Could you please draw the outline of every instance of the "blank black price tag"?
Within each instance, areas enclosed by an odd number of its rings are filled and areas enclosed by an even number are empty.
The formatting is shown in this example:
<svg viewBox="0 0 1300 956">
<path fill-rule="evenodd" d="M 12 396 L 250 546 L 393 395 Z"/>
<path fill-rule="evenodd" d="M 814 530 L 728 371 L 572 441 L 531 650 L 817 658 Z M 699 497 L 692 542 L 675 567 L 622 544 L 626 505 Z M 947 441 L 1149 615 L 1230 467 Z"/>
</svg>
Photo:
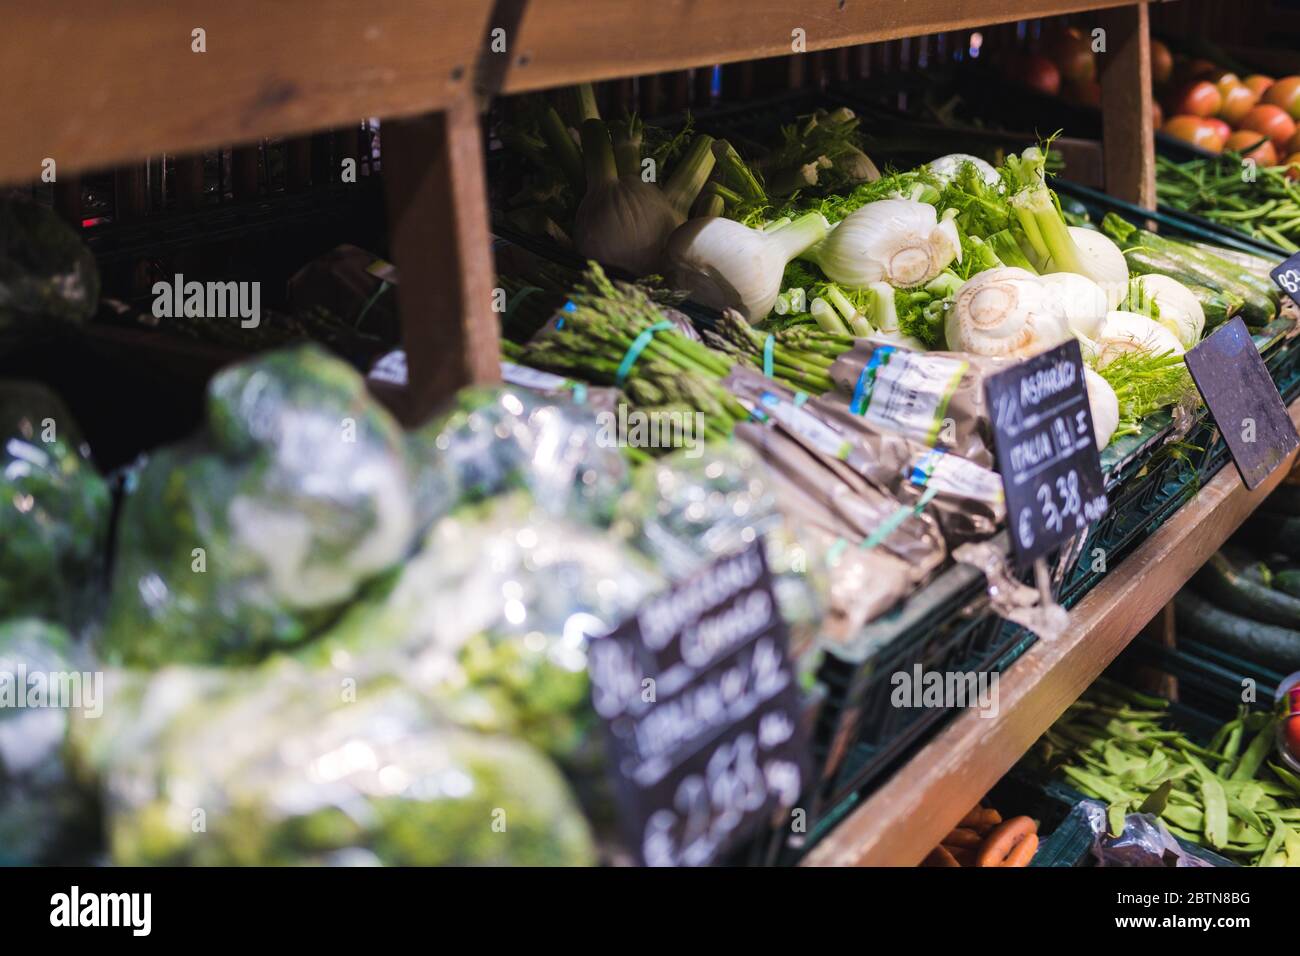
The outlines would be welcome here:
<svg viewBox="0 0 1300 956">
<path fill-rule="evenodd" d="M 1105 513 L 1107 505 L 1078 341 L 1072 340 L 987 379 L 985 389 L 993 427 L 996 458 L 1005 493 L 1010 534 L 1018 566 L 1023 569 L 1039 557 L 1052 552 Z"/>
<path fill-rule="evenodd" d="M 1186 365 L 1228 447 L 1245 486 L 1253 490 L 1274 471 L 1300 443 L 1295 427 L 1244 322 L 1238 317 L 1229 321 L 1186 354 Z"/>
<path fill-rule="evenodd" d="M 715 862 L 772 818 L 778 808 L 793 806 L 804 786 L 806 772 L 798 687 L 788 656 L 788 634 L 776 600 L 760 540 L 645 603 L 635 616 L 607 636 L 592 640 L 588 655 L 594 708 L 605 722 L 620 819 L 630 848 L 648 865 L 704 865 Z"/>
<path fill-rule="evenodd" d="M 1300 306 L 1300 253 L 1296 253 L 1272 270 L 1270 275 L 1274 281 L 1296 304 Z"/>
</svg>

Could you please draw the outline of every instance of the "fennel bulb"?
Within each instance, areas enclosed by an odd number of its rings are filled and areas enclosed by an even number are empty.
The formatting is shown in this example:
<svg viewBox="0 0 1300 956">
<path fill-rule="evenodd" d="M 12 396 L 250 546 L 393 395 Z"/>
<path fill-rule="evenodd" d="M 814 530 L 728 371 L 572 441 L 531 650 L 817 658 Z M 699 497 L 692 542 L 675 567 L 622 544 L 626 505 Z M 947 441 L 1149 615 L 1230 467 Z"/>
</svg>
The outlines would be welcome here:
<svg viewBox="0 0 1300 956">
<path fill-rule="evenodd" d="M 1119 402 L 1115 391 L 1103 377 L 1085 365 L 1084 372 L 1086 391 L 1092 418 L 1097 449 L 1101 451 L 1106 447 L 1118 427 L 1120 418 Z"/>
<path fill-rule="evenodd" d="M 1082 268 L 1066 268 L 1049 270 L 1054 272 L 1065 271 L 1080 272 L 1098 285 L 1106 296 L 1107 309 L 1115 310 L 1128 292 L 1129 270 L 1123 253 L 1111 239 L 1098 231 L 1081 227 L 1068 227 L 1068 233 L 1078 251 Z"/>
<path fill-rule="evenodd" d="M 1019 228 L 1018 239 L 1022 240 L 1036 269 L 1041 273 L 1072 272 L 1086 276 L 1098 284 L 1106 294 L 1108 307 L 1115 310 L 1127 292 L 1128 269 L 1123 254 L 1111 240 L 1096 230 L 1067 226 L 1056 200 L 1045 179 L 1045 153 L 1037 147 L 1029 147 L 1019 157 L 1009 156 L 1004 168 L 1015 189 L 1008 202 Z"/>
<path fill-rule="evenodd" d="M 1077 335 L 1095 338 L 1110 307 L 1103 289 L 1092 280 L 1078 273 L 1060 272 L 1041 276 L 1040 280 L 1058 300 L 1064 310 L 1070 330 Z"/>
<path fill-rule="evenodd" d="M 667 278 L 674 287 L 687 291 L 695 302 L 719 309 L 733 308 L 752 323 L 767 317 L 777 300 L 785 268 L 789 261 L 819 242 L 825 237 L 829 225 L 820 213 L 812 212 L 776 229 L 759 232 L 730 219 L 716 217 L 692 219 L 684 223 L 671 234 L 665 246 L 663 260 Z"/>
<path fill-rule="evenodd" d="M 993 187 L 1001 187 L 1002 181 L 998 172 L 990 163 L 976 156 L 963 153 L 953 153 L 938 158 L 927 164 L 929 170 L 941 184 L 946 185 L 956 178 L 963 164 L 970 163 L 975 166 L 984 183 Z"/>
<path fill-rule="evenodd" d="M 1026 357 L 1065 342 L 1071 335 L 1065 311 L 1056 295 L 1034 275 L 1022 269 L 1003 267 L 980 272 L 964 283 L 957 291 L 945 322 L 945 333 L 949 350 L 998 357 Z"/>
<path fill-rule="evenodd" d="M 837 224 L 823 242 L 806 252 L 803 257 L 815 262 L 832 281 L 857 289 L 866 288 L 878 281 L 886 281 L 894 287 L 907 288 L 921 285 L 933 279 L 955 259 L 961 260 L 960 240 L 956 225 L 949 214 L 940 221 L 933 205 L 906 199 L 885 199 L 865 204 Z"/>
<path fill-rule="evenodd" d="M 682 223 L 715 164 L 710 136 L 699 135 L 663 189 L 643 181 L 638 173 L 620 176 L 614 150 L 604 123 L 596 118 L 584 121 L 581 131 L 587 188 L 575 214 L 573 240 L 576 251 L 584 257 L 618 267 L 638 276 L 656 272 L 666 239 Z"/>
<path fill-rule="evenodd" d="M 1205 315 L 1200 302 L 1192 292 L 1173 278 L 1159 274 L 1145 274 L 1134 280 L 1139 299 L 1155 305 L 1151 318 L 1174 334 L 1184 348 L 1190 348 L 1198 343 L 1205 326 Z"/>
<path fill-rule="evenodd" d="M 1163 326 L 1146 316 L 1131 312 L 1115 310 L 1108 313 L 1096 339 L 1095 367 L 1102 369 L 1121 355 L 1128 352 L 1139 351 L 1157 356 L 1167 354 L 1182 355 L 1185 350 L 1173 333 Z"/>
</svg>

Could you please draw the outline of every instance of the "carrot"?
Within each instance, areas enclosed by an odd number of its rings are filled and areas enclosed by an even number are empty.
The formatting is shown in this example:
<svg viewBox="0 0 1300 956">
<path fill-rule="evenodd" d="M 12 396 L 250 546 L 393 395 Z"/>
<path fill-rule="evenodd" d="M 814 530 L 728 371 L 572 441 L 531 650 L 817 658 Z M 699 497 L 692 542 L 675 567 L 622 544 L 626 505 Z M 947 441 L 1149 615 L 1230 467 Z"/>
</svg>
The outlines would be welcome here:
<svg viewBox="0 0 1300 956">
<path fill-rule="evenodd" d="M 977 806 L 964 817 L 957 826 L 964 828 L 972 829 L 981 834 L 984 834 L 1003 821 L 1000 815 L 996 809 L 987 809 Z"/>
<path fill-rule="evenodd" d="M 1016 847 L 1030 835 L 1036 833 L 1036 822 L 1028 816 L 1017 816 L 1004 821 L 995 827 L 987 836 L 978 856 L 978 866 L 985 867 L 1001 866 Z"/>
<path fill-rule="evenodd" d="M 976 859 L 976 848 L 967 846 L 955 846 L 948 844 L 943 844 L 942 848 L 948 851 L 953 858 L 957 861 L 960 866 L 967 867 L 974 866 Z"/>
<path fill-rule="evenodd" d="M 932 850 L 922 865 L 932 867 L 943 867 L 947 868 L 960 867 L 960 865 L 950 852 L 941 845 Z"/>
<path fill-rule="evenodd" d="M 1036 851 L 1039 841 L 1036 833 L 1030 833 L 1015 846 L 1001 865 L 1005 867 L 1025 867 L 1029 865 Z"/>
<path fill-rule="evenodd" d="M 972 829 L 958 827 L 952 831 L 941 841 L 943 845 L 971 848 L 979 846 L 983 839 L 979 833 Z"/>
</svg>

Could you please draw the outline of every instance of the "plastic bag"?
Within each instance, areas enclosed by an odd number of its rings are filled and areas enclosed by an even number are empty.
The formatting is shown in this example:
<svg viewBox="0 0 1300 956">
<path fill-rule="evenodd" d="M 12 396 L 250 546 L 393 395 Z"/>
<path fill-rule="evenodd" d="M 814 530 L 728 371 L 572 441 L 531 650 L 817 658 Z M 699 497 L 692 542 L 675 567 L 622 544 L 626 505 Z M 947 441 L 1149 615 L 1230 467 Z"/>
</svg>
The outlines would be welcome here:
<svg viewBox="0 0 1300 956">
<path fill-rule="evenodd" d="M 456 396 L 455 407 L 412 434 L 411 443 L 420 482 L 421 511 L 428 518 L 436 517 L 457 503 L 479 501 L 516 488 L 528 489 L 540 506 L 553 514 L 597 524 L 607 524 L 618 498 L 629 485 L 627 461 L 613 442 L 605 442 L 593 409 L 559 398 L 546 398 L 521 388 L 465 388 Z"/>
<path fill-rule="evenodd" d="M 782 615 L 790 626 L 815 631 L 825 613 L 830 584 L 827 565 L 819 559 L 825 552 L 809 548 L 805 536 L 780 510 L 768 471 L 747 446 L 734 444 L 708 446 L 701 455 L 681 450 L 639 470 L 632 490 L 619 505 L 620 529 L 673 580 L 684 579 L 719 558 L 736 552 L 760 536 L 764 536 L 765 552 Z M 797 634 L 792 644 L 801 644 Z"/>
<path fill-rule="evenodd" d="M 94 314 L 98 304 L 100 284 L 94 257 L 74 230 L 60 219 L 52 210 L 24 197 L 0 196 L 0 340 L 49 330 L 52 323 L 81 323 Z"/>
<path fill-rule="evenodd" d="M 69 412 L 51 392 L 35 383 L 0 383 L 0 616 L 35 615 L 77 625 L 95 614 L 112 500 L 106 484 L 93 467 L 88 450 Z"/>
<path fill-rule="evenodd" d="M 169 662 L 248 662 L 309 637 L 335 616 L 372 579 L 401 560 L 415 542 L 415 507 L 403 434 L 395 421 L 367 393 L 360 375 L 315 345 L 271 353 L 223 370 L 209 384 L 207 432 L 187 444 L 163 450 L 149 459 L 128 491 L 122 519 L 103 653 L 110 661 L 150 667 Z"/>
<path fill-rule="evenodd" d="M 1208 867 L 1214 864 L 1188 852 L 1153 814 L 1131 813 L 1125 816 L 1123 832 L 1118 836 L 1110 836 L 1107 808 L 1098 801 L 1083 800 L 1071 811 L 1084 816 L 1093 835 L 1092 854 L 1099 866 L 1130 867 Z"/>
<path fill-rule="evenodd" d="M 599 746 L 590 736 L 593 723 L 586 667 L 587 640 L 615 626 L 666 583 L 650 563 L 608 534 L 550 516 L 522 492 L 460 510 L 437 523 L 386 594 L 354 606 L 334 628 L 302 652 L 306 661 L 327 662 L 344 673 L 399 672 L 439 699 L 453 719 L 478 729 L 518 735 L 574 768 L 590 768 L 599 756 Z"/>
<path fill-rule="evenodd" d="M 77 783 L 65 758 L 70 715 L 76 707 L 90 714 L 102 708 L 92 674 L 75 667 L 75 647 L 64 629 L 30 617 L 0 622 L 0 865 L 22 865 L 70 862 L 94 843 L 97 819 L 91 794 Z"/>
<path fill-rule="evenodd" d="M 399 681 L 362 681 L 351 690 L 333 674 L 314 673 L 286 660 L 247 671 L 173 667 L 129 682 L 110 698 L 112 720 L 81 743 L 103 776 L 111 857 L 120 865 L 580 865 L 595 861 L 591 834 L 560 774 L 550 762 L 522 742 L 470 732 L 450 724 L 426 696 Z"/>
</svg>

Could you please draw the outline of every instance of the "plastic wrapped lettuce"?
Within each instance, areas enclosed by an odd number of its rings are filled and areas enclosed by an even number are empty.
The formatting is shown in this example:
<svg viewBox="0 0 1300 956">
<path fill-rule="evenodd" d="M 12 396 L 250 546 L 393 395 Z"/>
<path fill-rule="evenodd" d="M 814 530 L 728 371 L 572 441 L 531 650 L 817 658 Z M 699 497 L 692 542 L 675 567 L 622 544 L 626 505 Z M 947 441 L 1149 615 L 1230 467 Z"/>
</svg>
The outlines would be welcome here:
<svg viewBox="0 0 1300 956">
<path fill-rule="evenodd" d="M 96 824 L 92 795 L 75 781 L 65 757 L 70 716 L 75 709 L 94 719 L 101 708 L 102 679 L 97 685 L 94 673 L 81 670 L 74 662 L 77 657 L 73 643 L 63 628 L 32 618 L 17 618 L 0 622 L 0 866 L 73 862 L 94 840 Z"/>
<path fill-rule="evenodd" d="M 826 609 L 827 570 L 820 558 L 825 549 L 812 549 L 777 506 L 777 496 L 765 466 L 747 446 L 735 443 L 708 445 L 703 455 L 675 452 L 639 470 L 633 488 L 619 503 L 619 528 L 673 580 L 685 578 L 711 562 L 737 551 L 763 534 L 768 563 L 784 618 L 793 626 L 815 629 Z"/>
<path fill-rule="evenodd" d="M 81 323 L 94 314 L 98 304 L 100 284 L 94 257 L 74 230 L 50 209 L 24 197 L 0 195 L 0 342 L 49 331 L 60 323 Z"/>
<path fill-rule="evenodd" d="M 459 392 L 451 409 L 412 434 L 411 445 L 420 484 L 421 511 L 429 520 L 443 514 L 451 503 L 474 502 L 520 487 L 530 491 L 540 506 L 554 514 L 599 524 L 607 522 L 629 479 L 627 462 L 613 442 L 603 443 L 596 407 L 575 404 L 562 396 L 546 397 L 520 387 L 465 388 Z"/>
<path fill-rule="evenodd" d="M 77 624 L 90 616 L 97 598 L 111 506 L 109 489 L 92 464 L 88 450 L 73 419 L 61 402 L 45 387 L 32 383 L 0 382 L 0 617 L 30 614 Z"/>
<path fill-rule="evenodd" d="M 270 353 L 221 371 L 208 386 L 206 431 L 190 442 L 155 453 L 129 487 L 121 522 L 108 621 L 101 645 L 105 657 L 116 663 L 153 666 L 168 662 L 248 662 L 308 638 L 336 616 L 367 582 L 401 561 L 415 539 L 415 506 L 403 432 L 391 416 L 368 395 L 360 375 L 315 345 Z"/>
<path fill-rule="evenodd" d="M 470 732 L 447 721 L 428 697 L 397 679 L 346 684 L 330 672 L 314 672 L 282 659 L 253 669 L 169 668 L 127 681 L 108 701 L 109 720 L 80 741 L 88 761 L 102 775 L 111 858 L 120 865 L 577 865 L 595 861 L 591 834 L 558 770 L 547 759 L 521 741 Z"/>
<path fill-rule="evenodd" d="M 477 729 L 501 731 L 522 737 L 573 768 L 590 766 L 599 750 L 593 736 L 586 663 L 587 640 L 615 626 L 666 583 L 648 561 L 609 534 L 548 515 L 521 492 L 462 509 L 438 522 L 385 595 L 355 605 L 329 633 L 303 650 L 308 661 L 327 662 L 343 675 L 387 670 L 401 673 L 439 699 L 453 718 Z"/>
</svg>

